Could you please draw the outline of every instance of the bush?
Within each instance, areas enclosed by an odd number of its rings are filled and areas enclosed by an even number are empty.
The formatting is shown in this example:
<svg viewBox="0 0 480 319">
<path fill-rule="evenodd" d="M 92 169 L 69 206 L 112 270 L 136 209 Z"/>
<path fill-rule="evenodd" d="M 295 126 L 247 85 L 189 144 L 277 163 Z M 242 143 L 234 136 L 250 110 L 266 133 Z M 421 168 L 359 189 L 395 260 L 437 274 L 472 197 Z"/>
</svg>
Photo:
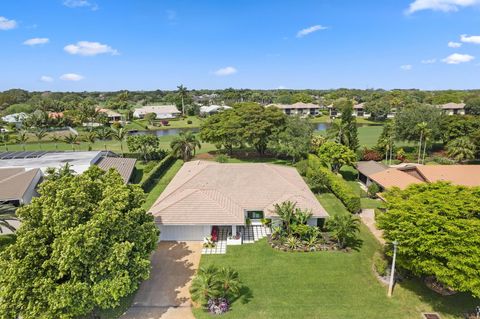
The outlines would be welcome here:
<svg viewBox="0 0 480 319">
<path fill-rule="evenodd" d="M 189 121 L 188 119 L 187 124 L 192 124 L 193 123 L 190 119 Z"/>
<path fill-rule="evenodd" d="M 163 126 L 168 126 L 169 125 L 169 121 L 167 120 L 162 120 L 161 123 Z"/>
<path fill-rule="evenodd" d="M 175 160 L 175 159 L 172 155 L 168 155 L 161 161 L 149 172 L 140 185 L 144 191 L 148 192 L 153 186 L 156 182 L 159 177 L 163 175 L 166 170 L 172 165 Z"/>
<path fill-rule="evenodd" d="M 215 157 L 215 161 L 219 163 L 227 163 L 229 161 L 229 157 L 227 155 L 223 154 L 220 154 Z"/>
<path fill-rule="evenodd" d="M 375 270 L 379 276 L 384 277 L 387 275 L 388 269 L 388 262 L 384 255 L 378 252 L 374 252 L 376 253 L 373 256 L 373 265 Z"/>
<path fill-rule="evenodd" d="M 380 191 L 380 187 L 375 183 L 372 183 L 372 184 L 368 186 L 368 190 L 367 193 L 370 198 L 376 198 L 376 194 Z"/>
<path fill-rule="evenodd" d="M 373 160 L 374 161 L 380 161 L 384 158 L 383 157 L 381 153 L 377 151 L 372 149 L 364 148 L 362 152 L 362 160 L 367 161 Z"/>
<path fill-rule="evenodd" d="M 433 156 L 433 161 L 438 164 L 445 165 L 450 165 L 455 164 L 455 161 L 452 160 L 448 158 L 439 156 L 435 156 L 434 158 Z"/>
<path fill-rule="evenodd" d="M 302 160 L 298 162 L 297 162 L 296 166 L 295 164 L 297 170 L 301 176 L 305 176 L 307 175 L 308 161 L 309 160 Z"/>
</svg>

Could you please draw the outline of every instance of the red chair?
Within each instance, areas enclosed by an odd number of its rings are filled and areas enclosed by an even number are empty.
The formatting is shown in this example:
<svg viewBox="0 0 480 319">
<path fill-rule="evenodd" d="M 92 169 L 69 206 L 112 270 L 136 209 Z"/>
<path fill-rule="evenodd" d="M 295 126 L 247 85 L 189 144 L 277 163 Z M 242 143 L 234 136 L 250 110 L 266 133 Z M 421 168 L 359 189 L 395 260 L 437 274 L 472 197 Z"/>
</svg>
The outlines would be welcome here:
<svg viewBox="0 0 480 319">
<path fill-rule="evenodd" d="M 213 242 L 217 242 L 218 240 L 218 228 L 217 226 L 213 226 L 212 228 L 211 237 Z"/>
</svg>

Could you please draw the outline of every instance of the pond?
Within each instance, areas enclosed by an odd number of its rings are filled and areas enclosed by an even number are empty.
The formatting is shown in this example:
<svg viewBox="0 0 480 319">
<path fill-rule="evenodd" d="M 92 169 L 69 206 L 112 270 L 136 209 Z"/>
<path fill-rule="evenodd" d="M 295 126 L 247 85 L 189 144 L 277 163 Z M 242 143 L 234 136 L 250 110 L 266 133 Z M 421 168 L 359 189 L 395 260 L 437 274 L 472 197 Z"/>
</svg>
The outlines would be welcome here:
<svg viewBox="0 0 480 319">
<path fill-rule="evenodd" d="M 158 136 L 162 136 L 177 135 L 181 132 L 186 131 L 191 131 L 195 133 L 199 132 L 199 128 L 167 128 L 169 129 L 149 130 L 137 130 L 129 131 L 129 135 L 141 135 L 150 134 Z M 314 123 L 313 125 L 315 131 L 325 131 L 331 127 L 331 123 Z M 379 124 L 371 124 L 359 123 L 356 127 L 374 126 Z"/>
</svg>

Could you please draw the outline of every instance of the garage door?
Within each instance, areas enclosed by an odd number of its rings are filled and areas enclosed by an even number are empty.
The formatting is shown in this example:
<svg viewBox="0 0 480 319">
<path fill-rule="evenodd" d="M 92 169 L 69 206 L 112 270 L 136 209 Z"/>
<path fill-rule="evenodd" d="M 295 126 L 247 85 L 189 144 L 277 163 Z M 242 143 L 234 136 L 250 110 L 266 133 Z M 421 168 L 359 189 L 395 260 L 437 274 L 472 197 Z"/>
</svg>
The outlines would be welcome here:
<svg viewBox="0 0 480 319">
<path fill-rule="evenodd" d="M 160 232 L 160 240 L 165 241 L 169 240 L 180 241 L 203 241 L 204 238 L 210 234 L 211 226 L 174 226 L 158 225 Z"/>
</svg>

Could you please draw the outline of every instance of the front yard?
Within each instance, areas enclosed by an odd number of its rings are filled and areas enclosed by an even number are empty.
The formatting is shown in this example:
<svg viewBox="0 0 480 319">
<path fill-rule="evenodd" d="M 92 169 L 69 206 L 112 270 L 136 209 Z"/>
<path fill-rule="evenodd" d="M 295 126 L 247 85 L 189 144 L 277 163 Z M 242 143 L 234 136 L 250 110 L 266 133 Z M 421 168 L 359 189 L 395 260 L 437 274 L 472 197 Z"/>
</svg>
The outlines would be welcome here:
<svg viewBox="0 0 480 319">
<path fill-rule="evenodd" d="M 265 239 L 253 244 L 229 247 L 226 255 L 202 255 L 201 265 L 215 264 L 222 266 L 229 266 L 236 269 L 248 290 L 244 295 L 233 303 L 232 310 L 221 317 L 230 318 L 324 318 L 330 319 L 341 318 L 378 318 L 401 319 L 420 318 L 421 312 L 428 311 L 439 312 L 443 318 L 461 318 L 461 313 L 474 307 L 475 301 L 465 293 L 447 297 L 441 297 L 430 291 L 417 280 L 407 280 L 396 286 L 393 298 L 389 299 L 386 295 L 387 288 L 378 282 L 372 270 L 372 255 L 380 246 L 366 228 L 362 224 L 360 238 L 363 242 L 359 251 L 349 253 L 337 252 L 291 253 L 277 251 L 268 246 Z M 336 197 L 330 194 L 322 194 L 318 198 L 330 214 L 349 214 Z M 212 318 L 212 316 L 196 308 L 193 312 L 197 318 Z"/>
</svg>

